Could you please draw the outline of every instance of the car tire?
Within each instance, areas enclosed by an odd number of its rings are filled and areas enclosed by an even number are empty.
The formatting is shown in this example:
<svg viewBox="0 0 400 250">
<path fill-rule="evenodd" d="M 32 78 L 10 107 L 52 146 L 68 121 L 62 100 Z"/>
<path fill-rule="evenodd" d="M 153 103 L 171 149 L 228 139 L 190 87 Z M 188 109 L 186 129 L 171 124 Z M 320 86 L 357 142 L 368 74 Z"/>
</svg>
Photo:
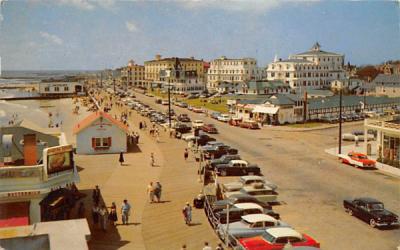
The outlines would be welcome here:
<svg viewBox="0 0 400 250">
<path fill-rule="evenodd" d="M 222 170 L 220 173 L 221 176 L 227 176 L 227 171 L 226 170 Z"/>
<path fill-rule="evenodd" d="M 376 221 L 374 219 L 370 219 L 369 223 L 372 228 L 374 228 L 378 225 L 376 225 Z"/>
</svg>

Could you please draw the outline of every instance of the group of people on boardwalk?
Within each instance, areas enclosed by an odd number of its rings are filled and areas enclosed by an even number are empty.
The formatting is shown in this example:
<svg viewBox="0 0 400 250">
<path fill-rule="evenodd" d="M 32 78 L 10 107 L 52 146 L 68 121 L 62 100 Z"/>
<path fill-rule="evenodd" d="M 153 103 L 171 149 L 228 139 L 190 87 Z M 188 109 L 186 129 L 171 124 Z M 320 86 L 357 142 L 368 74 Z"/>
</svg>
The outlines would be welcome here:
<svg viewBox="0 0 400 250">
<path fill-rule="evenodd" d="M 93 224 L 101 229 L 106 233 L 108 225 L 116 226 L 116 222 L 118 221 L 117 207 L 115 202 L 112 202 L 111 207 L 106 207 L 105 203 L 100 201 L 101 196 L 101 192 L 98 185 L 96 186 L 92 194 L 93 204 L 92 211 L 92 216 Z M 122 224 L 126 225 L 129 221 L 130 212 L 131 210 L 131 206 L 125 198 L 122 205 L 121 210 Z M 81 211 L 81 206 L 84 214 L 84 206 L 82 201 L 78 210 Z"/>
<path fill-rule="evenodd" d="M 148 186 L 147 187 L 147 191 L 149 198 L 149 202 L 152 203 L 157 202 L 157 203 L 161 202 L 162 186 L 160 182 L 158 180 L 156 183 L 150 182 Z"/>
</svg>

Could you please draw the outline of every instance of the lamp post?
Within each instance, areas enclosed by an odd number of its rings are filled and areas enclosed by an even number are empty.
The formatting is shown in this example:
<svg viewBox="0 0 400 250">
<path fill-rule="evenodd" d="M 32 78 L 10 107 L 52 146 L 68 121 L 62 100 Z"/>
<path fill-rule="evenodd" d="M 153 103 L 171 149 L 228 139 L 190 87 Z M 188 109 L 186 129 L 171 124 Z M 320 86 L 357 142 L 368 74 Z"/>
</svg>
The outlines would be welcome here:
<svg viewBox="0 0 400 250">
<path fill-rule="evenodd" d="M 167 85 L 168 89 L 168 115 L 169 125 L 169 129 L 171 129 L 171 106 L 170 91 L 170 86 L 169 84 Z"/>
<path fill-rule="evenodd" d="M 342 85 L 339 91 L 339 139 L 338 137 L 339 146 L 338 153 L 341 154 L 342 150 L 341 151 L 342 137 Z"/>
</svg>

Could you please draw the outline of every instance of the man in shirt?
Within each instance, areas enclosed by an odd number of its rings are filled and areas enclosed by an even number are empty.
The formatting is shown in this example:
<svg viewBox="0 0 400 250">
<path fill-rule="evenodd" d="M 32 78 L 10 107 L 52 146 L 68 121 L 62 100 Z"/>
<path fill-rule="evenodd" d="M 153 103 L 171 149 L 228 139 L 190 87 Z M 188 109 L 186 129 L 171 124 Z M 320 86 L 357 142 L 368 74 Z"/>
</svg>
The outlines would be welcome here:
<svg viewBox="0 0 400 250">
<path fill-rule="evenodd" d="M 122 204 L 121 209 L 122 221 L 124 225 L 127 225 L 129 220 L 130 211 L 131 207 L 127 200 L 125 199 Z"/>
</svg>

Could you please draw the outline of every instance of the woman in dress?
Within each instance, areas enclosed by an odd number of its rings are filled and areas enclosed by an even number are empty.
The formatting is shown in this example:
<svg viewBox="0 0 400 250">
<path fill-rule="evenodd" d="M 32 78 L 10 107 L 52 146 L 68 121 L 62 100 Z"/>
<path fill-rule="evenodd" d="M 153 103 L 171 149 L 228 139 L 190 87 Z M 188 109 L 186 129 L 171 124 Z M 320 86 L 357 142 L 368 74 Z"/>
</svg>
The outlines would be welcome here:
<svg viewBox="0 0 400 250">
<path fill-rule="evenodd" d="M 118 219 L 117 214 L 117 210 L 115 202 L 112 202 L 112 204 L 110 208 L 110 212 L 108 216 L 108 219 L 111 225 L 115 226 L 115 222 L 116 223 Z"/>
</svg>

